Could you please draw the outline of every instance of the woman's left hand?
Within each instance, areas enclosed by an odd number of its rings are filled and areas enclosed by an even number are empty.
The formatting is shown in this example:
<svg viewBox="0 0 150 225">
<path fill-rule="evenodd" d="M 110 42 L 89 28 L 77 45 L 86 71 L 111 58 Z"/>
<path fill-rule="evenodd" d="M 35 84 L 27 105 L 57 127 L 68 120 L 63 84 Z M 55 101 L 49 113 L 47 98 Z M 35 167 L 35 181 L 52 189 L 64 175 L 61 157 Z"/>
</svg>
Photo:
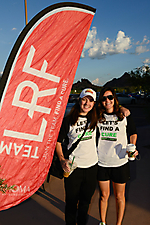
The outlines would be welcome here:
<svg viewBox="0 0 150 225">
<path fill-rule="evenodd" d="M 139 154 L 137 150 L 136 149 L 134 154 L 133 154 L 135 157 Z"/>
<path fill-rule="evenodd" d="M 135 148 L 135 151 L 133 155 L 131 156 L 130 154 L 133 152 L 126 151 L 128 155 L 128 157 L 133 157 L 134 155 L 135 159 L 138 154 L 139 154 L 137 150 Z"/>
</svg>

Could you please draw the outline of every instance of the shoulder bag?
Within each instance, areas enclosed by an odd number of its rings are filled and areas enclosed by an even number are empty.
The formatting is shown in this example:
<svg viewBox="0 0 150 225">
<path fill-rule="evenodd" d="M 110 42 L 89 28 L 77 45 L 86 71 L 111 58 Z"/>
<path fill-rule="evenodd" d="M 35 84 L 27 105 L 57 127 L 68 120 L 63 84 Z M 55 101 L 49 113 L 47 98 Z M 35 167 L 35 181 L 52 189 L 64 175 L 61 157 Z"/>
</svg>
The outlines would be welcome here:
<svg viewBox="0 0 150 225">
<path fill-rule="evenodd" d="M 64 178 L 63 177 L 63 169 L 62 169 L 60 161 L 57 155 L 56 150 L 55 150 L 51 166 L 48 174 L 47 181 L 48 182 L 49 182 L 50 176 L 51 175 L 52 175 L 60 179 Z M 69 150 L 65 150 L 67 149 L 65 145 L 65 144 L 63 145 L 62 143 L 62 147 L 63 153 L 65 158 L 68 159 L 70 154 L 73 152 L 81 140 L 84 135 L 86 131 L 88 126 L 88 122 L 87 121 L 84 131 L 79 139 L 74 143 L 72 145 Z"/>
</svg>

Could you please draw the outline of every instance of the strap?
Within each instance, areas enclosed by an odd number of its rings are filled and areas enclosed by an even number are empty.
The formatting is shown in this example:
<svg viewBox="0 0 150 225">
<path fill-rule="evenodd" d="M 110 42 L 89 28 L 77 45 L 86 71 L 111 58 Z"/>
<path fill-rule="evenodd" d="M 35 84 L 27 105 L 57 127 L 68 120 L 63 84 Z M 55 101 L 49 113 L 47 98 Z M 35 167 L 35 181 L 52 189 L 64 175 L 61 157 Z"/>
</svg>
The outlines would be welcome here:
<svg viewBox="0 0 150 225">
<path fill-rule="evenodd" d="M 68 149 L 65 155 L 65 157 L 67 157 L 72 153 L 79 143 L 84 135 L 87 129 L 88 125 L 88 118 L 87 121 L 84 131 L 79 139 L 74 143 L 72 145 L 69 150 Z"/>
</svg>

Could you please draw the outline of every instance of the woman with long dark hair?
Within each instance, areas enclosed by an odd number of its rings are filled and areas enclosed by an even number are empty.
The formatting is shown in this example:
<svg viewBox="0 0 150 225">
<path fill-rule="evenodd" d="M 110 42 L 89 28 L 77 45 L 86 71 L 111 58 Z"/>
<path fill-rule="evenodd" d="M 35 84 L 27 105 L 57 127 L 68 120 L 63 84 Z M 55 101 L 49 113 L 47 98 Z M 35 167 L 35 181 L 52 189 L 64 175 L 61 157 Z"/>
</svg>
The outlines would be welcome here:
<svg viewBox="0 0 150 225">
<path fill-rule="evenodd" d="M 100 225 L 106 225 L 106 216 L 107 210 L 108 200 L 110 193 L 110 181 L 112 181 L 114 193 L 116 200 L 117 220 L 116 225 L 121 225 L 124 213 L 125 205 L 125 186 L 130 177 L 129 164 L 128 160 L 128 156 L 126 152 L 127 139 L 129 135 L 129 143 L 136 145 L 137 135 L 136 128 L 131 115 L 125 118 L 120 111 L 119 103 L 114 88 L 108 87 L 101 90 L 98 102 L 98 123 L 97 125 L 99 130 L 98 153 L 98 178 L 100 190 L 100 216 L 101 220 Z M 134 156 L 135 156 L 139 153 L 136 149 Z"/>
<path fill-rule="evenodd" d="M 66 225 L 76 225 L 76 223 L 79 225 L 85 225 L 87 222 L 87 218 L 88 210 L 91 199 L 96 187 L 97 181 L 97 163 L 98 161 L 96 145 L 96 135 L 97 115 L 95 106 L 96 98 L 96 92 L 89 88 L 82 90 L 79 98 L 77 102 L 73 107 L 69 115 L 64 118 L 59 135 L 56 146 L 56 151 L 61 163 L 63 170 L 69 172 L 68 161 L 64 157 L 61 144 L 64 139 L 68 138 L 68 148 L 70 148 L 75 141 L 81 136 L 85 128 L 87 122 L 88 124 L 87 129 L 83 137 L 73 152 L 69 156 L 69 161 L 73 161 L 77 164 L 77 168 L 66 178 L 64 178 L 65 186 L 65 195 L 66 202 L 65 213 L 65 217 Z"/>
</svg>

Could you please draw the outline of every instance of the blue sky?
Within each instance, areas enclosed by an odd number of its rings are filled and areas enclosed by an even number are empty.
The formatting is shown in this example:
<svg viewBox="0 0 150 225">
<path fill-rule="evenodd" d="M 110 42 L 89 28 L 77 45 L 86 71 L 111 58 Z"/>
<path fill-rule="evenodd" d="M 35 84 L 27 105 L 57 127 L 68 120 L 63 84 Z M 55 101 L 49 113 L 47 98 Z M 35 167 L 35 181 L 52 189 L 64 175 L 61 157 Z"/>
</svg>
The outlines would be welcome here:
<svg viewBox="0 0 150 225">
<path fill-rule="evenodd" d="M 71 1 L 85 4 L 96 8 L 96 13 L 94 17 L 81 59 L 80 60 L 74 81 L 75 82 L 84 78 L 88 78 L 93 84 L 102 85 L 111 79 L 121 77 L 125 72 L 129 72 L 132 70 L 145 64 L 150 66 L 150 15 L 149 11 L 150 7 L 150 0 L 128 0 L 124 1 L 120 0 L 82 0 L 78 1 Z M 18 36 L 24 27 L 25 25 L 24 0 L 7 0 L 5 1 L 1 1 L 0 12 L 0 74 L 4 70 L 5 64 L 12 48 Z M 29 21 L 40 11 L 48 6 L 63 1 L 41 0 L 27 0 L 28 20 Z"/>
</svg>

